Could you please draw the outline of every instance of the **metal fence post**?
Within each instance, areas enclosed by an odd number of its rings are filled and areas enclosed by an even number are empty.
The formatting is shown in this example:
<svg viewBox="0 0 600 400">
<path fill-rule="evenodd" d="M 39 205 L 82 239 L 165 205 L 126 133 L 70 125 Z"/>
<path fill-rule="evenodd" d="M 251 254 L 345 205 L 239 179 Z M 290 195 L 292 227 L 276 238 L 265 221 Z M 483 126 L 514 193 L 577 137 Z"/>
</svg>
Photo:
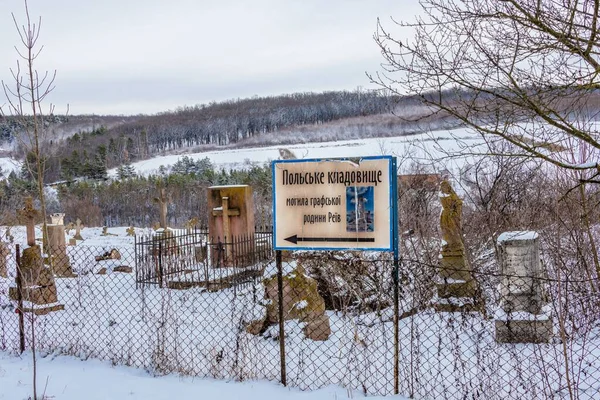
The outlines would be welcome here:
<svg viewBox="0 0 600 400">
<path fill-rule="evenodd" d="M 163 253 L 162 242 L 159 242 L 158 261 L 159 277 L 158 275 L 159 287 L 162 288 L 163 286 L 163 268 L 162 261 Z"/>
<path fill-rule="evenodd" d="M 399 394 L 399 286 L 399 261 L 397 256 L 395 254 L 394 259 L 393 284 L 394 284 L 394 394 Z"/>
<path fill-rule="evenodd" d="M 20 250 L 20 245 L 16 244 L 16 274 L 17 296 L 17 303 L 18 301 L 17 310 L 18 318 L 19 340 L 19 345 L 20 353 L 23 353 L 25 350 L 25 340 L 24 319 L 23 310 L 22 287 L 21 265 Z"/>
<path fill-rule="evenodd" d="M 285 386 L 287 385 L 286 378 L 286 369 L 285 346 L 284 316 L 283 307 L 283 289 L 282 256 L 281 251 L 277 249 L 276 254 L 277 275 L 278 287 L 278 308 L 279 330 L 280 359 L 281 383 Z"/>
</svg>

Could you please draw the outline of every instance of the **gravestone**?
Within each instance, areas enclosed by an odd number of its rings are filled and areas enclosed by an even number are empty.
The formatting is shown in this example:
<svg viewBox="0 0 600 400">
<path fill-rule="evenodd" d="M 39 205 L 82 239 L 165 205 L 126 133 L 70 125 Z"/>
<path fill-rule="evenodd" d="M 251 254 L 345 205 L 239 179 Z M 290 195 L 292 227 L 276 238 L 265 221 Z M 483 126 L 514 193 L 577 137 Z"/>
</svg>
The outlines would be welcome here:
<svg viewBox="0 0 600 400">
<path fill-rule="evenodd" d="M 19 268 L 21 279 L 21 299 L 24 301 L 23 312 L 31 312 L 37 315 L 43 315 L 50 312 L 64 309 L 64 305 L 58 303 L 57 291 L 52 271 L 44 266 L 41 250 L 40 246 L 35 243 L 35 218 L 39 216 L 39 212 L 33 206 L 33 201 L 31 197 L 25 198 L 25 207 L 17 212 L 20 217 L 25 221 L 27 234 L 27 243 L 30 247 L 24 249 L 20 262 Z M 10 298 L 16 301 L 19 299 L 19 293 L 17 287 L 9 287 L 9 294 Z"/>
<path fill-rule="evenodd" d="M 208 188 L 208 206 L 211 213 L 209 217 L 209 235 L 211 242 L 215 244 L 220 241 L 224 244 L 223 250 L 213 249 L 211 256 L 213 265 L 244 267 L 253 264 L 255 228 L 253 197 L 251 187 L 247 185 L 230 185 L 228 186 L 213 186 Z M 235 245 L 231 243 L 242 239 L 246 241 L 244 245 Z"/>
<path fill-rule="evenodd" d="M 64 215 L 63 213 L 51 214 L 51 224 L 47 224 L 49 253 L 52 261 L 52 266 L 54 274 L 59 277 L 76 277 L 77 275 L 73 273 L 72 267 L 68 256 L 65 236 Z"/>
<path fill-rule="evenodd" d="M 169 199 L 166 193 L 166 189 L 162 187 L 159 191 L 159 196 L 154 198 L 154 200 L 159 206 L 159 228 L 167 229 L 167 217 L 168 205 Z"/>
<path fill-rule="evenodd" d="M 452 188 L 449 182 L 445 180 L 440 183 L 439 197 L 442 207 L 440 218 L 440 226 L 442 234 L 442 242 L 440 254 L 440 265 L 437 289 L 438 302 L 434 306 L 439 311 L 471 311 L 477 308 L 477 283 L 473 277 L 471 269 L 465 257 L 465 250 L 462 238 L 462 201 Z"/>
<path fill-rule="evenodd" d="M 82 236 L 81 235 L 81 230 L 83 226 L 82 227 L 82 222 L 79 218 L 76 220 L 75 229 L 75 234 L 73 238 L 73 239 L 78 240 L 84 240 Z"/>
<path fill-rule="evenodd" d="M 303 330 L 305 337 L 317 341 L 323 341 L 328 339 L 331 333 L 330 321 L 325 311 L 325 301 L 318 292 L 317 282 L 306 275 L 304 268 L 297 263 L 293 268 L 290 268 L 282 274 L 282 300 L 284 320 L 292 320 L 297 319 L 304 323 Z M 278 323 L 279 319 L 279 303 L 277 275 L 273 271 L 274 264 L 271 264 L 265 271 L 263 282 L 265 289 L 266 308 L 264 317 L 251 322 L 246 328 L 247 332 L 256 335 L 264 333 L 268 327 Z"/>
<path fill-rule="evenodd" d="M 498 239 L 500 269 L 502 276 L 500 289 L 501 299 L 501 304 L 495 315 L 496 340 L 501 343 L 548 343 L 552 335 L 552 321 L 550 309 L 545 304 L 542 282 L 543 274 L 541 267 L 539 252 L 539 237 L 536 232 L 526 231 L 518 231 L 502 233 Z"/>
</svg>

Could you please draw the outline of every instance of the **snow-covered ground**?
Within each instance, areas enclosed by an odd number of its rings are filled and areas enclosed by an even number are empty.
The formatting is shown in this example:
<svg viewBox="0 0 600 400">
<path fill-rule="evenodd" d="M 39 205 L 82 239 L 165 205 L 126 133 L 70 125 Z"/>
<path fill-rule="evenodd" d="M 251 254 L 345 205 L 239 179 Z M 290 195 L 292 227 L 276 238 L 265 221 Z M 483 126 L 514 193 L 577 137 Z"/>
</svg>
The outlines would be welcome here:
<svg viewBox="0 0 600 400">
<path fill-rule="evenodd" d="M 391 307 L 376 312 L 345 313 L 326 311 L 332 325 L 329 340 L 318 342 L 304 338 L 302 321 L 292 320 L 285 322 L 287 378 L 290 386 L 317 391 L 307 393 L 279 386 L 279 347 L 276 327 L 270 327 L 263 336 L 247 333 L 244 327 L 265 312 L 261 286 L 208 292 L 200 288 L 172 290 L 157 287 L 137 287 L 134 274 L 110 272 L 104 275 L 97 275 L 95 256 L 115 247 L 124 255 L 118 263 L 133 266 L 132 238 L 126 236 L 126 227 L 108 228 L 109 235 L 101 236 L 102 228 L 84 228 L 81 233 L 85 240 L 67 249 L 78 278 L 56 278 L 59 300 L 66 309 L 36 318 L 36 341 L 41 358 L 38 371 L 41 392 L 49 379 L 46 394 L 52 399 L 191 398 L 272 398 L 339 399 L 353 396 L 390 394 L 393 390 L 393 328 Z M 497 344 L 494 335 L 494 321 L 476 313 L 440 313 L 427 309 L 399 322 L 400 348 L 399 380 L 401 394 L 414 393 L 414 398 L 466 398 L 479 396 L 495 398 L 538 398 L 549 390 L 559 398 L 566 397 L 564 364 L 560 361 L 563 348 L 559 340 L 543 345 Z M 26 399 L 31 393 L 31 355 L 14 356 L 18 346 L 17 316 L 12 302 L 7 297 L 7 288 L 14 284 L 15 259 L 9 259 L 9 279 L 0 278 L 0 345 L 9 351 L 0 354 L 0 399 Z M 574 360 L 570 373 L 576 372 L 581 398 L 599 391 L 598 331 L 569 340 L 568 348 Z M 408 311 L 413 302 L 410 287 L 404 287 L 399 311 Z M 15 242 L 23 244 L 25 235 L 24 227 L 12 227 Z M 385 276 L 391 275 L 391 264 L 380 265 Z M 27 347 L 30 336 L 26 325 Z M 222 379 L 217 382 L 206 377 Z"/>
<path fill-rule="evenodd" d="M 0 157 L 0 167 L 3 174 L 6 178 L 12 171 L 16 171 L 18 172 L 21 168 L 22 162 L 11 158 L 5 157 Z"/>
<path fill-rule="evenodd" d="M 400 160 L 399 164 L 402 168 L 402 160 L 410 156 L 412 161 L 419 161 L 427 164 L 433 161 L 445 158 L 449 152 L 456 152 L 465 148 L 472 150 L 482 144 L 482 140 L 476 135 L 463 128 L 459 129 L 436 131 L 407 136 L 348 140 L 343 141 L 308 143 L 285 146 L 277 146 L 246 148 L 238 148 L 186 154 L 190 158 L 194 160 L 209 158 L 217 170 L 223 168 L 227 170 L 247 168 L 253 165 L 260 165 L 280 157 L 279 149 L 285 148 L 294 153 L 296 157 L 304 159 L 344 157 L 356 157 L 386 155 L 396 155 Z M 183 155 L 158 156 L 151 159 L 137 162 L 132 164 L 137 173 L 144 175 L 157 173 L 160 166 L 168 168 L 178 161 Z M 116 176 L 116 169 L 109 170 L 109 176 Z"/>
<path fill-rule="evenodd" d="M 107 362 L 95 360 L 82 361 L 73 357 L 65 356 L 49 357 L 38 360 L 38 396 L 45 395 L 44 399 L 61 400 L 117 400 L 124 399 L 155 400 L 212 399 L 228 400 L 247 399 L 274 400 L 283 398 L 293 400 L 325 400 L 361 397 L 360 394 L 335 386 L 331 386 L 313 391 L 301 391 L 295 388 L 288 388 L 276 383 L 264 381 L 229 382 L 211 379 L 203 379 L 173 375 L 154 377 L 143 370 L 130 367 L 114 366 Z M 29 399 L 32 394 L 32 365 L 31 352 L 26 352 L 19 358 L 0 351 L 0 399 L 13 400 Z M 396 396 L 386 398 L 404 399 L 404 397 Z M 384 399 L 377 396 L 370 399 Z"/>
</svg>

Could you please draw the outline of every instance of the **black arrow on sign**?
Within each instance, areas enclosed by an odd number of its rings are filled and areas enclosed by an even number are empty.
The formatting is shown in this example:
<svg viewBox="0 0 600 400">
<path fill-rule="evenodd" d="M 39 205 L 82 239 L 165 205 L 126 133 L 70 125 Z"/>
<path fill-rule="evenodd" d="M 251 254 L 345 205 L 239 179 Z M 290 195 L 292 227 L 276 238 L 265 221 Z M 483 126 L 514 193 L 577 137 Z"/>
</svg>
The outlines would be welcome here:
<svg viewBox="0 0 600 400">
<path fill-rule="evenodd" d="M 296 244 L 299 242 L 375 242 L 375 238 L 350 238 L 346 237 L 346 238 L 342 237 L 330 238 L 320 237 L 322 238 L 316 237 L 298 237 L 296 234 L 291 236 L 284 239 L 285 240 Z"/>
</svg>

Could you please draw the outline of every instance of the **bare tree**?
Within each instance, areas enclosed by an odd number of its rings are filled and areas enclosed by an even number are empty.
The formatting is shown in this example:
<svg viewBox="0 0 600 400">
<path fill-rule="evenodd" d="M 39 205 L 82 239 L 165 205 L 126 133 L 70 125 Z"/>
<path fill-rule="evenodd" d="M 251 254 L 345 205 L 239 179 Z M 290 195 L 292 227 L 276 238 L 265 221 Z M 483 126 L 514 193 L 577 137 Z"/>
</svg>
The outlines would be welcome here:
<svg viewBox="0 0 600 400">
<path fill-rule="evenodd" d="M 48 142 L 45 115 L 43 108 L 44 99 L 53 91 L 56 72 L 45 72 L 41 74 L 35 69 L 35 63 L 44 47 L 38 44 L 41 24 L 41 17 L 35 23 L 31 18 L 27 1 L 24 0 L 25 12 L 25 23 L 21 26 L 12 12 L 13 21 L 20 38 L 20 46 L 14 46 L 18 56 L 15 68 L 10 70 L 14 81 L 11 85 L 2 80 L 1 85 L 7 100 L 6 113 L 0 106 L 0 115 L 4 116 L 9 115 L 16 119 L 20 126 L 20 132 L 15 136 L 25 153 L 24 163 L 31 176 L 35 180 L 41 207 L 41 216 L 43 220 L 44 241 L 48 236 L 46 217 L 46 205 L 44 190 L 45 159 L 48 155 L 45 146 Z M 37 373 L 34 313 L 30 314 L 33 366 L 33 399 L 37 399 Z M 53 106 L 49 105 L 46 111 L 50 116 L 53 112 Z M 50 254 L 49 249 L 45 251 Z"/>
<path fill-rule="evenodd" d="M 512 144 L 511 156 L 540 158 L 560 168 L 572 171 L 580 183 L 600 183 L 600 135 L 596 121 L 600 116 L 600 28 L 599 0 L 566 1 L 549 0 L 422 0 L 421 5 L 423 14 L 413 22 L 378 23 L 375 39 L 384 57 L 383 71 L 369 78 L 396 94 L 416 95 L 435 114 L 450 116 L 477 132 L 490 143 L 499 138 Z M 399 40 L 397 29 L 414 33 L 412 40 Z M 495 145 L 488 152 L 495 153 Z"/>
<path fill-rule="evenodd" d="M 44 102 L 55 86 L 56 71 L 40 73 L 35 69 L 35 64 L 43 48 L 39 43 L 39 39 L 41 24 L 41 16 L 36 22 L 31 18 L 27 1 L 25 0 L 25 23 L 20 26 L 14 13 L 12 13 L 14 24 L 20 39 L 20 45 L 15 47 L 18 56 L 15 68 L 10 69 L 13 80 L 12 84 L 2 81 L 2 86 L 7 102 L 4 109 L 0 106 L 0 114 L 4 116 L 11 116 L 17 120 L 21 131 L 15 136 L 19 144 L 25 151 L 24 163 L 30 174 L 36 182 L 42 217 L 44 237 L 47 237 L 46 218 L 46 203 L 44 193 L 44 185 L 45 163 L 47 155 L 48 133 L 45 116 L 53 114 L 54 108 L 52 104 L 48 105 L 44 112 Z"/>
</svg>

